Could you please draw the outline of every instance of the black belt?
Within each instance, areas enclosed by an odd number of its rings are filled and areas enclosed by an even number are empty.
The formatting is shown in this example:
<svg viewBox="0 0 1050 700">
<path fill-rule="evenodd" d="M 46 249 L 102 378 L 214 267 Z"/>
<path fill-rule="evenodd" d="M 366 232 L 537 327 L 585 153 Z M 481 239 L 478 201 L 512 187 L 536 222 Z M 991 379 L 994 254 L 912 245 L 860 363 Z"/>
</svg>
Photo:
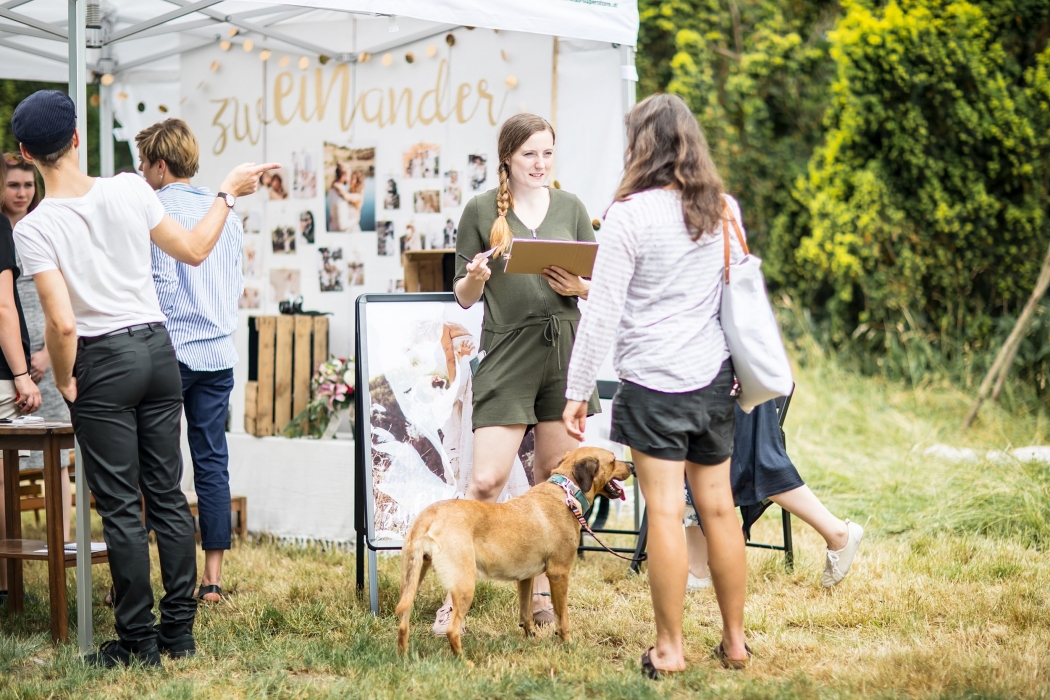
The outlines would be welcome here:
<svg viewBox="0 0 1050 700">
<path fill-rule="evenodd" d="M 98 336 L 79 338 L 78 343 L 79 347 L 86 347 L 110 337 L 122 335 L 131 335 L 141 331 L 150 331 L 164 327 L 162 323 L 146 323 L 144 324 L 139 324 L 126 327 Z"/>
</svg>

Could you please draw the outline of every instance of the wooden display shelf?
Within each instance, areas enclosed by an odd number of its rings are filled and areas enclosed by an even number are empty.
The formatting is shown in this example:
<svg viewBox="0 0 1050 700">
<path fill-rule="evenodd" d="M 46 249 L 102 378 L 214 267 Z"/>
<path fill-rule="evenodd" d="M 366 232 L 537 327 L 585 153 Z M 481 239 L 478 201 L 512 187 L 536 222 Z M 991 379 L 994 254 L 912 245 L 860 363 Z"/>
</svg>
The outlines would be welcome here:
<svg viewBox="0 0 1050 700">
<path fill-rule="evenodd" d="M 329 319 L 325 316 L 301 315 L 249 316 L 249 356 L 248 379 L 245 388 L 245 430 L 254 436 L 279 435 L 295 416 L 304 410 L 311 399 L 311 379 L 318 365 L 328 359 L 328 333 Z"/>
<path fill-rule="evenodd" d="M 0 540 L 0 559 L 10 559 L 40 561 L 47 561 L 49 557 L 46 540 L 10 539 Z M 108 562 L 108 551 L 92 552 L 91 559 L 92 566 Z M 76 551 L 65 550 L 65 568 L 76 567 Z"/>
<path fill-rule="evenodd" d="M 419 250 L 407 251 L 402 254 L 402 262 L 404 270 L 404 285 L 406 293 L 431 292 L 447 292 L 453 290 L 452 284 L 455 273 L 455 249 L 436 249 L 432 250 Z"/>
</svg>

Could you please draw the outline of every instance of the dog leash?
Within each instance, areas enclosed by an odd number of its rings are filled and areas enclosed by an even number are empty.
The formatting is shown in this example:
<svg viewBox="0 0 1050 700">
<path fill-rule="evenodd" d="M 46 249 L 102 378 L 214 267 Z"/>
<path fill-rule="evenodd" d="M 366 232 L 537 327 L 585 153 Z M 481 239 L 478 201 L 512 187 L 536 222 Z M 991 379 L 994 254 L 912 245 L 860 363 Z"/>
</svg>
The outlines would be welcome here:
<svg viewBox="0 0 1050 700">
<path fill-rule="evenodd" d="M 566 495 L 566 504 L 581 525 L 599 545 L 609 553 L 624 560 L 632 562 L 641 562 L 647 560 L 647 552 L 643 552 L 638 558 L 624 556 L 605 545 L 595 534 L 588 524 L 584 515 L 574 499 L 574 495 L 571 489 L 575 486 L 571 481 L 563 477 L 564 480 L 552 481 L 549 483 L 554 483 L 565 491 Z"/>
</svg>

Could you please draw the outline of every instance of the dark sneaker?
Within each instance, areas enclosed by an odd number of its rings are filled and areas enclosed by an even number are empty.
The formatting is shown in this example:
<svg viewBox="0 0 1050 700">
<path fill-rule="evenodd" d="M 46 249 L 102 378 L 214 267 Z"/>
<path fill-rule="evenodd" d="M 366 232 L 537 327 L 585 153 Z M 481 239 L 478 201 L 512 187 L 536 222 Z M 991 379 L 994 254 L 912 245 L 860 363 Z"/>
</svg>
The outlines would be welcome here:
<svg viewBox="0 0 1050 700">
<path fill-rule="evenodd" d="M 84 656 L 85 662 L 90 665 L 102 668 L 113 668 L 123 666 L 129 666 L 137 662 L 147 667 L 158 668 L 162 666 L 158 647 L 155 641 L 145 642 L 142 648 L 133 643 L 120 640 L 112 640 L 103 643 L 98 652 Z"/>
<path fill-rule="evenodd" d="M 163 635 L 158 624 L 156 628 L 157 634 L 157 643 L 160 652 L 167 655 L 171 658 L 183 658 L 195 655 L 196 651 L 195 640 L 192 634 L 186 634 L 173 638 L 168 638 Z"/>
</svg>

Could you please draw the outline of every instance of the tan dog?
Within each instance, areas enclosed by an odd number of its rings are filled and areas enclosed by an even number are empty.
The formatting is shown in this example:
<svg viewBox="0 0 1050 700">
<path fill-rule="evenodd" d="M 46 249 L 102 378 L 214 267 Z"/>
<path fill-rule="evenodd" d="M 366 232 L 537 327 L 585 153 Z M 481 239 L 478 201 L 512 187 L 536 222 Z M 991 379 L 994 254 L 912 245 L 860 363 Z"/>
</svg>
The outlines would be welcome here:
<svg viewBox="0 0 1050 700">
<path fill-rule="evenodd" d="M 451 591 L 453 610 L 446 634 L 454 653 L 460 655 L 463 620 L 473 601 L 477 576 L 518 582 L 520 622 L 527 637 L 534 633 L 531 609 L 532 578 L 545 571 L 549 579 L 557 633 L 563 641 L 570 641 L 567 608 L 568 580 L 579 542 L 581 525 L 566 504 L 567 491 L 552 482 L 540 483 L 521 496 L 499 504 L 469 500 L 447 500 L 426 507 L 412 525 L 403 546 L 401 592 L 396 614 L 401 618 L 398 637 L 399 651 L 407 651 L 410 629 L 409 619 L 418 588 L 431 565 L 435 570 L 444 589 Z M 604 448 L 581 448 L 568 453 L 553 472 L 573 481 L 591 504 L 597 492 L 614 499 L 623 497 L 623 489 L 613 481 L 630 477 L 630 467 Z"/>
</svg>

